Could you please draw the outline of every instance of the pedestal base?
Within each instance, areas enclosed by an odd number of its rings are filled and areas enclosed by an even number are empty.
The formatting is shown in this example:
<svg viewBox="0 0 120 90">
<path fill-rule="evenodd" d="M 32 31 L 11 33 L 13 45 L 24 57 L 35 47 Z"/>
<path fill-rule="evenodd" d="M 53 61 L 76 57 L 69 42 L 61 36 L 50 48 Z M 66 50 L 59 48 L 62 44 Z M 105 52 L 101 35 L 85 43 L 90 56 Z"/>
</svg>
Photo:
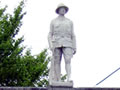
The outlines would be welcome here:
<svg viewBox="0 0 120 90">
<path fill-rule="evenodd" d="M 49 85 L 48 90 L 74 90 L 74 88 L 73 87 L 63 86 L 50 86 Z"/>
<path fill-rule="evenodd" d="M 48 90 L 74 90 L 73 87 L 73 81 L 69 81 L 71 82 L 53 82 L 49 85 L 51 86 L 48 86 Z"/>
<path fill-rule="evenodd" d="M 73 87 L 73 81 L 65 82 L 54 82 L 56 81 L 52 82 L 51 81 L 50 86 L 54 86 L 65 87 Z"/>
</svg>

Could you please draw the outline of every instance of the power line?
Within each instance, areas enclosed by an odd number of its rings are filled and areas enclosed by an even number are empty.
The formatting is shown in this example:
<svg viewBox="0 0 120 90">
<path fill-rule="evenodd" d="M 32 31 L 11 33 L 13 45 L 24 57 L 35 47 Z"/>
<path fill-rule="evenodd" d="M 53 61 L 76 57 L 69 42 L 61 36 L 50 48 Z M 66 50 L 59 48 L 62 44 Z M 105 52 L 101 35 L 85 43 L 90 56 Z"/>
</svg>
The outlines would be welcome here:
<svg viewBox="0 0 120 90">
<path fill-rule="evenodd" d="M 120 67 L 118 68 L 106 77 L 102 80 L 96 84 L 96 86 L 103 82 L 104 81 L 116 72 L 120 69 Z"/>
</svg>

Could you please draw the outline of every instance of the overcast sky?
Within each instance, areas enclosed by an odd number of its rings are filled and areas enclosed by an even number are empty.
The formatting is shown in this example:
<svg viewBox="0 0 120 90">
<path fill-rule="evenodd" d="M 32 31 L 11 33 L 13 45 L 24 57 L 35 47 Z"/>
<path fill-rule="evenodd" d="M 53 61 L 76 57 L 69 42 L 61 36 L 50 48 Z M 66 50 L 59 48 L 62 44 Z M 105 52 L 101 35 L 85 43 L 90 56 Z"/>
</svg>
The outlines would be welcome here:
<svg viewBox="0 0 120 90">
<path fill-rule="evenodd" d="M 69 11 L 66 15 L 66 17 L 72 20 L 74 24 L 74 31 L 76 36 L 77 44 L 77 52 L 72 59 L 72 78 L 74 82 L 74 86 L 77 87 L 94 87 L 97 83 L 115 70 L 120 67 L 120 0 L 27 0 L 26 5 L 27 6 L 23 9 L 28 12 L 27 13 L 23 19 L 23 25 L 20 31 L 19 36 L 25 35 L 24 36 L 25 40 L 23 44 L 32 49 L 32 54 L 34 55 L 40 53 L 44 48 L 48 48 L 48 43 L 47 38 L 49 30 L 49 28 L 51 20 L 57 17 L 55 10 L 58 4 L 62 2 L 63 3 L 69 7 Z M 99 85 L 97 86 L 100 87 L 120 87 L 120 70 L 114 74 L 109 78 Z M 17 5 L 20 0 L 1 0 L 2 5 L 8 5 L 8 12 L 12 12 Z M 64 62 L 62 62 L 62 67 L 63 67 L 62 71 L 63 75 L 65 73 L 64 68 Z"/>
</svg>

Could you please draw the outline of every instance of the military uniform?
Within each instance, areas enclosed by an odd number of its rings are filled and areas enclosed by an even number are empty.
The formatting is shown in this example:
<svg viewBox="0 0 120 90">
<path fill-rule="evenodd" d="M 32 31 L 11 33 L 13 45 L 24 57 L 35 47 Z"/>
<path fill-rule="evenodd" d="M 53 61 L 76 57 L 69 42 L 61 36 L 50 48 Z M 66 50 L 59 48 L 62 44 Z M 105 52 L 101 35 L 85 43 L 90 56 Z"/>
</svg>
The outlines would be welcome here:
<svg viewBox="0 0 120 90">
<path fill-rule="evenodd" d="M 63 47 L 67 47 L 72 48 L 75 52 L 76 50 L 76 42 L 74 33 L 73 29 L 73 25 L 72 21 L 66 18 L 67 17 L 58 16 L 56 19 L 52 20 L 51 24 L 50 25 L 50 31 L 48 37 L 49 45 L 51 50 L 54 48 Z"/>
<path fill-rule="evenodd" d="M 52 21 L 50 25 L 50 31 L 48 37 L 49 46 L 53 54 L 52 57 L 53 55 L 52 62 L 52 68 L 55 69 L 51 71 L 53 71 L 52 74 L 51 78 L 55 81 L 60 81 L 61 73 L 61 58 L 63 54 L 66 66 L 68 64 L 70 64 L 72 56 L 73 56 L 74 53 L 75 55 L 76 49 L 76 42 L 74 33 L 73 28 L 73 22 L 64 16 L 59 16 L 53 20 Z"/>
</svg>

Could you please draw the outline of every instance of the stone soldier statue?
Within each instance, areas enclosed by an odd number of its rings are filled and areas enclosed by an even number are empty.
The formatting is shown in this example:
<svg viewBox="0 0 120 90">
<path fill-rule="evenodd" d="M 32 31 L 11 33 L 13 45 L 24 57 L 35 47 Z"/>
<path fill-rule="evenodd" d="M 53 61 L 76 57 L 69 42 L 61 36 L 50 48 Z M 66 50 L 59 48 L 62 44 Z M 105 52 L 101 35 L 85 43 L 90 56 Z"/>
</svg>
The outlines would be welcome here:
<svg viewBox="0 0 120 90">
<path fill-rule="evenodd" d="M 64 56 L 65 64 L 65 68 L 67 75 L 67 79 L 68 83 L 70 81 L 71 73 L 71 59 L 76 52 L 76 42 L 74 33 L 73 28 L 73 22 L 64 16 L 67 12 L 68 12 L 69 8 L 63 4 L 62 4 L 58 5 L 58 6 L 56 10 L 56 12 L 59 16 L 58 17 L 51 21 L 50 27 L 50 31 L 48 35 L 48 38 L 49 46 L 52 52 L 52 59 L 51 63 L 50 76 L 50 82 L 54 81 L 56 82 L 60 82 L 61 80 L 61 63 L 62 55 Z"/>
</svg>

